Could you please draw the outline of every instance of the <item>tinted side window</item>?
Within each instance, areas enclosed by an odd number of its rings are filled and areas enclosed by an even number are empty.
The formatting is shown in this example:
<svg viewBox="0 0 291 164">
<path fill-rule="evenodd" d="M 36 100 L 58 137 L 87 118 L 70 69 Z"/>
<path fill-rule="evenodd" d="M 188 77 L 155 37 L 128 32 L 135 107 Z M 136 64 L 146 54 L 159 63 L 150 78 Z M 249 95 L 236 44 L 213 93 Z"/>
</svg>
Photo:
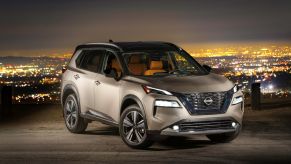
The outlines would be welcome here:
<svg viewBox="0 0 291 164">
<path fill-rule="evenodd" d="M 106 59 L 107 59 L 105 64 L 104 67 L 104 72 L 103 70 L 104 74 L 106 71 L 112 70 L 110 69 L 115 69 L 117 72 L 119 77 L 121 75 L 122 69 L 122 68 L 116 56 L 111 52 L 107 52 Z"/>
<path fill-rule="evenodd" d="M 104 55 L 106 51 L 102 50 L 84 50 L 79 56 L 76 60 L 76 66 L 79 68 L 94 72 L 99 72 L 100 66 L 102 62 L 101 62 Z"/>
</svg>

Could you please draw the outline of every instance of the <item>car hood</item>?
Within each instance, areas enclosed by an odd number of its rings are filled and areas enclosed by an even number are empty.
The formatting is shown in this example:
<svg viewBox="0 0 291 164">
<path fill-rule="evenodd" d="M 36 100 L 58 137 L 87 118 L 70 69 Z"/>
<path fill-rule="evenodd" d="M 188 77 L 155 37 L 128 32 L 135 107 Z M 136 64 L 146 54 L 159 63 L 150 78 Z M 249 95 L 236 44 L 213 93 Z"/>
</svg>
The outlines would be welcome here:
<svg viewBox="0 0 291 164">
<path fill-rule="evenodd" d="M 216 92 L 227 91 L 231 89 L 234 85 L 231 81 L 224 77 L 224 76 L 211 73 L 206 75 L 201 75 L 181 76 L 175 75 L 160 77 L 127 77 L 126 79 L 136 83 L 138 83 L 165 90 L 172 92 L 183 93 L 205 92 Z"/>
</svg>

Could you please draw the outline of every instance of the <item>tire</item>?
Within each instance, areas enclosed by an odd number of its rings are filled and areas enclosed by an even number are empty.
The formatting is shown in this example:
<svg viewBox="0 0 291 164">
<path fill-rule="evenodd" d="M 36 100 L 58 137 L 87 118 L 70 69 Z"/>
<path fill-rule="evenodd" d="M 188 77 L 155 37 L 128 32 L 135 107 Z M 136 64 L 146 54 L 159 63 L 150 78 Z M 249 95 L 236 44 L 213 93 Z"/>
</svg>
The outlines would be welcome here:
<svg viewBox="0 0 291 164">
<path fill-rule="evenodd" d="M 120 119 L 119 128 L 120 135 L 125 144 L 126 144 L 130 147 L 137 149 L 143 149 L 147 148 L 153 144 L 154 143 L 149 134 L 147 134 L 147 125 L 145 115 L 138 105 L 131 105 L 126 108 L 123 112 Z"/>
<path fill-rule="evenodd" d="M 69 94 L 66 99 L 63 107 L 64 117 L 65 123 L 68 130 L 73 133 L 83 133 L 86 129 L 88 125 L 88 123 L 85 119 L 80 116 L 80 107 L 76 97 L 75 94 Z"/>
<path fill-rule="evenodd" d="M 237 137 L 239 134 L 241 130 L 241 126 L 234 132 L 228 133 L 216 134 L 206 135 L 212 142 L 219 143 L 226 143 L 230 142 L 236 138 L 237 138 Z"/>
</svg>

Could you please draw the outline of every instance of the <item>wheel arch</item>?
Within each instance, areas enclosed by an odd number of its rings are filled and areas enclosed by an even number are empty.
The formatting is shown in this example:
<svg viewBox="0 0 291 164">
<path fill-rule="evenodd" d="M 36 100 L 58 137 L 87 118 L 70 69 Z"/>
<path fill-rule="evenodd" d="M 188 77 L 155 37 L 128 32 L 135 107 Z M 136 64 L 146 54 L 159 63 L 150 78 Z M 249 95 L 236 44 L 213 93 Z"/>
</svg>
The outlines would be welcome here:
<svg viewBox="0 0 291 164">
<path fill-rule="evenodd" d="M 64 87 L 61 99 L 61 102 L 62 106 L 63 106 L 67 96 L 72 93 L 75 94 L 79 105 L 81 104 L 79 104 L 80 102 L 79 95 L 78 91 L 74 85 L 72 84 L 68 84 Z"/>
<path fill-rule="evenodd" d="M 121 117 L 121 115 L 126 108 L 127 107 L 134 104 L 137 104 L 141 109 L 144 113 L 145 116 L 146 114 L 146 112 L 144 110 L 144 106 L 141 101 L 137 96 L 133 95 L 129 94 L 131 95 L 126 95 L 123 99 L 121 104 L 120 115 Z"/>
</svg>

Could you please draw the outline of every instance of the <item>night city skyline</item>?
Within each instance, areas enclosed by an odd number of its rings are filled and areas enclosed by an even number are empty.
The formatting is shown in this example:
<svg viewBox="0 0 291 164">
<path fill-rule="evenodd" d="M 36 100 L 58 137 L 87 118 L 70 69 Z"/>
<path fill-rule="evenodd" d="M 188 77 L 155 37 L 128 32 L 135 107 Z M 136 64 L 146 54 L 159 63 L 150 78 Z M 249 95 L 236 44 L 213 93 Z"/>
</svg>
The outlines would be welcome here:
<svg viewBox="0 0 291 164">
<path fill-rule="evenodd" d="M 119 163 L 220 163 L 224 164 L 233 163 L 257 164 L 264 163 L 291 163 L 291 0 L 0 0 L 0 164 L 21 163 L 61 164 L 68 163 Z"/>
<path fill-rule="evenodd" d="M 15 87 L 14 98 L 16 103 L 24 103 L 36 100 L 43 102 L 58 102 L 59 87 L 62 67 L 66 65 L 77 45 L 90 42 L 106 42 L 110 39 L 117 41 L 162 41 L 173 42 L 184 49 L 199 62 L 211 66 L 216 73 L 223 75 L 241 86 L 246 93 L 250 91 L 251 83 L 256 82 L 262 82 L 262 93 L 273 93 L 280 96 L 289 95 L 291 91 L 289 84 L 291 65 L 291 21 L 291 2 L 283 0 L 278 1 L 270 0 L 263 1 L 255 0 L 220 0 L 176 1 L 172 0 L 168 1 L 132 1 L 128 0 L 120 1 L 69 1 L 63 0 L 56 3 L 49 1 L 13 1 L 2 1 L 0 8 L 0 85 L 11 85 Z M 11 56 L 26 57 L 34 57 L 29 59 L 15 58 Z M 31 90 L 35 85 L 35 91 Z"/>
<path fill-rule="evenodd" d="M 277 1 L 271 0 L 262 1 L 252 0 L 230 1 L 231 0 L 212 1 L 208 0 L 200 1 L 114 1 L 57 1 L 57 3 L 52 3 L 52 1 L 19 1 L 14 0 L 10 1 L 1 1 L 0 12 L 0 56 L 40 56 L 67 53 L 71 53 L 76 45 L 88 42 L 107 42 L 109 38 L 118 41 L 138 41 L 159 40 L 173 42 L 189 50 L 199 47 L 217 47 L 229 45 L 236 45 L 257 43 L 268 44 L 290 45 L 291 41 L 291 19 L 291 2 L 284 0 Z"/>
</svg>

